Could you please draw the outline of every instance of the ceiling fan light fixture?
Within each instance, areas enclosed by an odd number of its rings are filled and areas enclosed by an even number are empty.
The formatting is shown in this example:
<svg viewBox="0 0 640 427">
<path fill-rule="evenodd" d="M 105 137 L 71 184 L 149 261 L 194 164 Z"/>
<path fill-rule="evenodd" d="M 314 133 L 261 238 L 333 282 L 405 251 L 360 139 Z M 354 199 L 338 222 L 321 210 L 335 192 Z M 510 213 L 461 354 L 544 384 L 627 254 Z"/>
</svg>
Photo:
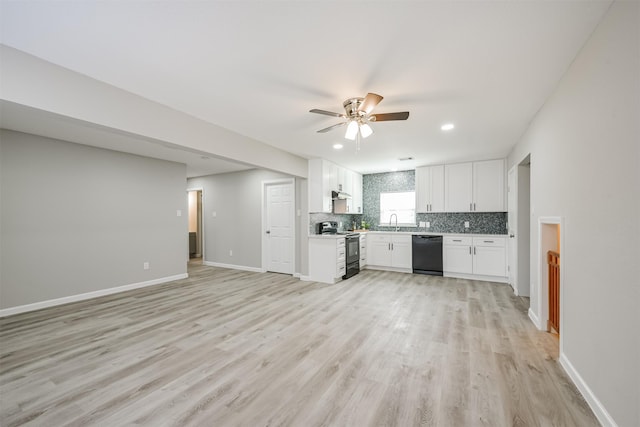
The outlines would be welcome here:
<svg viewBox="0 0 640 427">
<path fill-rule="evenodd" d="M 453 123 L 446 123 L 441 126 L 441 130 L 444 131 L 448 131 L 454 129 L 454 127 L 455 127 Z"/>
<path fill-rule="evenodd" d="M 351 140 L 355 140 L 359 129 L 357 121 L 353 120 L 349 122 L 345 135 L 345 138 Z"/>
<path fill-rule="evenodd" d="M 360 125 L 360 131 L 363 138 L 366 138 L 372 134 L 373 132 L 372 128 L 366 123 L 362 123 L 364 124 Z"/>
<path fill-rule="evenodd" d="M 337 143 L 333 145 L 333 148 L 337 150 L 341 149 L 343 148 L 343 144 Z"/>
</svg>

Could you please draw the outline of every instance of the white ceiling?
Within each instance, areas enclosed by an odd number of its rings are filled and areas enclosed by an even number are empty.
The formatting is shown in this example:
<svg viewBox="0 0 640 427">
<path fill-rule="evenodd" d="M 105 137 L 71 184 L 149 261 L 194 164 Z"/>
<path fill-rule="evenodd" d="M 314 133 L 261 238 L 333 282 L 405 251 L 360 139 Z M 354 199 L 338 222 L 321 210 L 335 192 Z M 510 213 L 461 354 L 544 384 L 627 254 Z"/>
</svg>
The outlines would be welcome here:
<svg viewBox="0 0 640 427">
<path fill-rule="evenodd" d="M 610 1 L 279 1 L 106 1 L 1 1 L 1 40 L 4 44 L 303 157 L 323 157 L 363 173 L 411 168 L 425 164 L 504 157 L 519 139 L 610 5 Z M 375 112 L 411 111 L 408 121 L 373 123 L 374 135 L 363 141 L 362 149 L 357 153 L 353 143 L 344 139 L 344 128 L 320 135 L 316 131 L 341 120 L 308 112 L 312 107 L 342 113 L 342 102 L 349 97 L 362 96 L 371 91 L 385 96 Z M 187 157 L 172 149 L 182 162 L 201 160 L 199 152 Z M 454 122 L 457 128 L 446 134 L 439 129 L 444 122 Z M 346 146 L 339 152 L 331 147 L 338 141 Z M 398 158 L 411 156 L 416 160 L 399 163 Z M 121 140 L 114 136 L 114 145 L 125 147 Z"/>
</svg>

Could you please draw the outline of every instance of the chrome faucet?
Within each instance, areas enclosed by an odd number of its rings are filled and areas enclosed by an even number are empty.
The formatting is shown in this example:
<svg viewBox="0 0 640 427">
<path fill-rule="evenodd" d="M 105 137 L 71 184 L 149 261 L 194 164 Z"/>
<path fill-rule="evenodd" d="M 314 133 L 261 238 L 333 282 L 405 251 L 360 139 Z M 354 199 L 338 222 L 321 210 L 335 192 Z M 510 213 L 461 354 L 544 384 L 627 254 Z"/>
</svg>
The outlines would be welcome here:
<svg viewBox="0 0 640 427">
<path fill-rule="evenodd" d="M 395 217 L 395 230 L 397 233 L 398 229 L 398 219 L 397 214 L 394 213 L 390 215 L 389 227 L 390 226 L 391 226 L 392 217 L 396 216 Z"/>
</svg>

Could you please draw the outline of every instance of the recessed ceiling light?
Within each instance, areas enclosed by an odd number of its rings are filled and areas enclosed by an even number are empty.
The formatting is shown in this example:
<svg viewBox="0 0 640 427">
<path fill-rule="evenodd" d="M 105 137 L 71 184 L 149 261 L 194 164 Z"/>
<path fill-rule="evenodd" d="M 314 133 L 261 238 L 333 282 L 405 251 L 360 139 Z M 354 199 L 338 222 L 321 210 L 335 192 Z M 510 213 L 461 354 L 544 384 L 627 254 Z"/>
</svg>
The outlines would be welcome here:
<svg viewBox="0 0 640 427">
<path fill-rule="evenodd" d="M 343 145 L 338 143 L 336 144 L 334 144 L 333 147 L 334 149 L 338 150 L 343 148 Z"/>
<path fill-rule="evenodd" d="M 447 123 L 441 126 L 441 130 L 446 131 L 452 130 L 455 127 L 453 123 Z"/>
</svg>

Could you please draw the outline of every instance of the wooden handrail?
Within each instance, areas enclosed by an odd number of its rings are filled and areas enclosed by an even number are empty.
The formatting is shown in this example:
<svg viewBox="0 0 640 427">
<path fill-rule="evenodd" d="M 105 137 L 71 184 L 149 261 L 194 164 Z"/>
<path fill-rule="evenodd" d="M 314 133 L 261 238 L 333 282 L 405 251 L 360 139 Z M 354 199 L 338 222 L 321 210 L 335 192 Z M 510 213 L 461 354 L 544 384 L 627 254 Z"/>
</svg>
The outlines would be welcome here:
<svg viewBox="0 0 640 427">
<path fill-rule="evenodd" d="M 550 331 L 554 330 L 559 333 L 560 319 L 560 253 L 553 251 L 548 251 L 547 254 L 548 274 L 549 280 L 548 279 L 549 295 L 549 319 L 547 325 L 547 330 Z"/>
</svg>

